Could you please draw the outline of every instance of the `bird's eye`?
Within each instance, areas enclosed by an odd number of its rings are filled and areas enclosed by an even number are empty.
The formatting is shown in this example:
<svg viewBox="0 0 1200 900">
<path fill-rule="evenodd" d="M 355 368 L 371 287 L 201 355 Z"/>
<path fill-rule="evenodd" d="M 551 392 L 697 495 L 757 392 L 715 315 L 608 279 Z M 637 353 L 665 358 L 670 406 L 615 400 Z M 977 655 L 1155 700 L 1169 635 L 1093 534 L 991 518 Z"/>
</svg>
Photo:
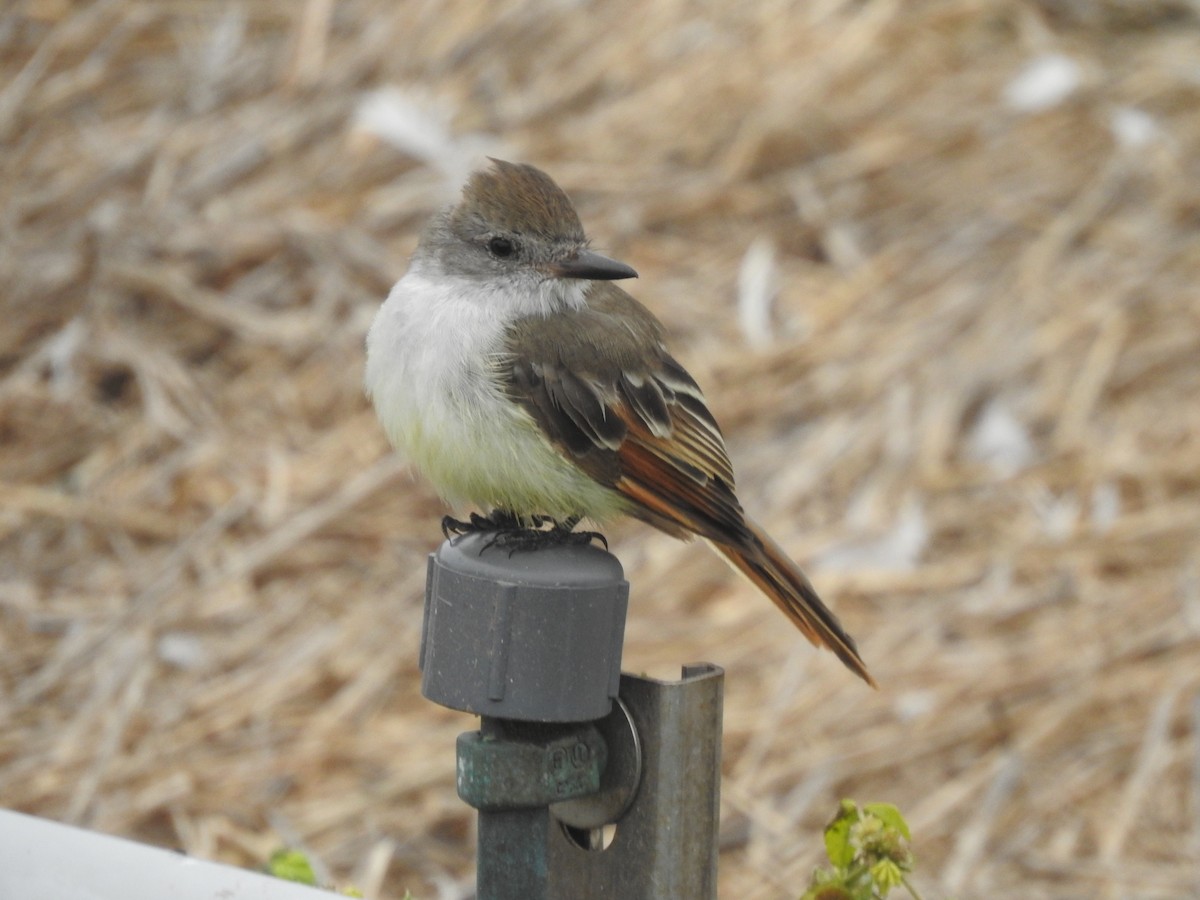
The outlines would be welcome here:
<svg viewBox="0 0 1200 900">
<path fill-rule="evenodd" d="M 487 246 L 488 250 L 494 257 L 502 259 L 511 257 L 516 253 L 516 246 L 513 240 L 503 237 L 493 237 L 488 241 Z"/>
</svg>

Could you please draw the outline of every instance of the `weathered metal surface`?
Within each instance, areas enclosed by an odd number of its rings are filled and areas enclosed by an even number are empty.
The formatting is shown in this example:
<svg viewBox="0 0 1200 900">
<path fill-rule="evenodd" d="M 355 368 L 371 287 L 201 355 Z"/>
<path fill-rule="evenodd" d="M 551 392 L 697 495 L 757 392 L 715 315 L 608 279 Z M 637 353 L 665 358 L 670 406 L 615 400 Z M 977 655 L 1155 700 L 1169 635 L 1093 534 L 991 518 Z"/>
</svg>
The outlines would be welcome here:
<svg viewBox="0 0 1200 900">
<path fill-rule="evenodd" d="M 607 716 L 618 691 L 628 589 L 619 561 L 596 546 L 565 545 L 509 555 L 508 550 L 487 546 L 490 535 L 473 534 L 445 542 L 429 560 L 421 654 L 422 692 L 426 698 L 447 707 L 504 719 L 552 722 L 591 721 Z"/>
<path fill-rule="evenodd" d="M 473 732 L 461 734 L 457 742 L 457 790 L 462 800 L 480 811 L 542 806 L 599 792 L 607 755 L 605 742 L 597 728 L 592 724 L 552 725 L 493 721 L 488 734 Z"/>
<path fill-rule="evenodd" d="M 445 544 L 430 558 L 421 659 L 424 696 L 445 706 L 482 714 L 481 730 L 459 736 L 457 785 L 461 798 L 479 810 L 477 898 L 483 900 L 707 900 L 715 899 L 723 688 L 723 670 L 707 663 L 684 667 L 680 681 L 663 681 L 619 673 L 628 588 L 616 559 L 594 547 L 566 546 L 513 555 L 485 547 L 487 535 L 470 535 Z"/>
<path fill-rule="evenodd" d="M 707 664 L 685 667 L 681 681 L 666 682 L 624 674 L 620 695 L 635 721 L 642 748 L 641 779 L 634 802 L 617 824 L 610 845 L 603 849 L 584 849 L 602 841 L 582 839 L 563 828 L 549 830 L 548 897 L 578 900 L 679 900 L 712 900 L 716 899 L 723 680 L 723 669 Z"/>
<path fill-rule="evenodd" d="M 574 799 L 555 803 L 550 807 L 554 817 L 567 826 L 582 830 L 597 829 L 620 820 L 634 801 L 641 778 L 642 759 L 641 742 L 630 711 L 619 697 L 610 714 L 595 724 L 607 747 L 607 759 L 597 792 Z"/>
</svg>

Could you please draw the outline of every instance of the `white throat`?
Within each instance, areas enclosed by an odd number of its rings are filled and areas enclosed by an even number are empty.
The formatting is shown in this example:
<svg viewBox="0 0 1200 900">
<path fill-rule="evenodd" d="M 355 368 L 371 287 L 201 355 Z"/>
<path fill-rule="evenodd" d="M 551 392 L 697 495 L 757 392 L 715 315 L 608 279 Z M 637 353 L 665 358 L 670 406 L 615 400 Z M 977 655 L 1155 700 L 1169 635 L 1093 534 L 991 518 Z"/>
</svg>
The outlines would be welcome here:
<svg viewBox="0 0 1200 900">
<path fill-rule="evenodd" d="M 429 263 L 415 261 L 412 267 L 393 287 L 367 334 L 366 392 L 376 401 L 390 402 L 394 394 L 419 392 L 449 399 L 465 399 L 464 392 L 480 392 L 482 380 L 493 390 L 492 365 L 501 351 L 506 328 L 523 317 L 552 315 L 558 310 L 582 307 L 588 282 L 557 279 L 529 279 L 488 282 L 445 274 Z M 383 416 L 384 427 L 391 429 L 391 417 Z"/>
</svg>

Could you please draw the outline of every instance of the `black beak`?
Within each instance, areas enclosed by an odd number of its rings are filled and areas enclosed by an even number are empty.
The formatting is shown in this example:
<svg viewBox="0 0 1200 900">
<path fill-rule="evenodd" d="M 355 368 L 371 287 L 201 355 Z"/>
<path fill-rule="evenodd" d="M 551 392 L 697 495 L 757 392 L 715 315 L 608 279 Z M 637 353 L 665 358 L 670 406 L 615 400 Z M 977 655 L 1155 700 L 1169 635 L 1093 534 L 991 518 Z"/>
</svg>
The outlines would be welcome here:
<svg viewBox="0 0 1200 900">
<path fill-rule="evenodd" d="M 548 270 L 552 275 L 562 278 L 594 280 L 618 280 L 638 277 L 637 272 L 627 265 L 586 249 L 580 251 L 565 261 L 547 266 Z"/>
</svg>

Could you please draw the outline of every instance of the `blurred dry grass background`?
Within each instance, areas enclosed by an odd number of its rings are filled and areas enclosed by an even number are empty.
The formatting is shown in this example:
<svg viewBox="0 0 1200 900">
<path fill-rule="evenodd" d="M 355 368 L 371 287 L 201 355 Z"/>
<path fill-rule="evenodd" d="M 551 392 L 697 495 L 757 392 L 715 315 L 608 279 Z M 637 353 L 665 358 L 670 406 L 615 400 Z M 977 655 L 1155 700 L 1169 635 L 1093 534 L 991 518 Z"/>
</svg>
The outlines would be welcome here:
<svg viewBox="0 0 1200 900">
<path fill-rule="evenodd" d="M 574 196 L 596 244 L 638 268 L 637 295 L 660 314 L 726 428 L 745 504 L 802 562 L 853 633 L 883 689 L 874 694 L 784 626 L 778 614 L 705 552 L 629 525 L 611 535 L 634 588 L 625 667 L 671 677 L 681 662 L 708 659 L 727 668 L 722 897 L 796 897 L 821 853 L 820 829 L 841 796 L 899 803 L 915 830 L 919 883 L 930 897 L 1181 897 L 1200 893 L 1200 20 L 1194 2 L 959 0 L 935 2 L 505 2 L 16 0 L 0 17 L 0 805 L 252 866 L 282 842 L 304 844 L 337 882 L 356 881 L 373 897 L 464 897 L 472 890 L 473 821 L 453 793 L 453 738 L 473 721 L 422 701 L 416 668 L 424 555 L 436 544 L 441 505 L 389 452 L 360 390 L 363 333 L 428 217 L 484 151 L 542 165 Z"/>
</svg>

